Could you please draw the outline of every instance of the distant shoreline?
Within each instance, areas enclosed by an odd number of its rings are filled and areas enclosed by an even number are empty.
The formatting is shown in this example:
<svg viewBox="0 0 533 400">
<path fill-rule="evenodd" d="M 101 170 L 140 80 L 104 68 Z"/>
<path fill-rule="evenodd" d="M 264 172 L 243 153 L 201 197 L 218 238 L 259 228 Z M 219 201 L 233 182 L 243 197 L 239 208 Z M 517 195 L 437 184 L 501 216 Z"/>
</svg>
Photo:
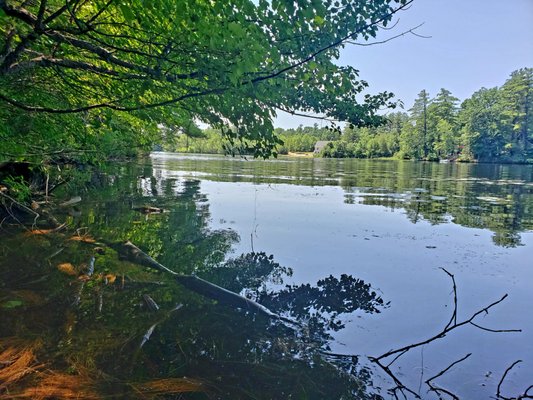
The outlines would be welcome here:
<svg viewBox="0 0 533 400">
<path fill-rule="evenodd" d="M 312 158 L 314 155 L 314 153 L 312 152 L 288 152 L 286 155 L 290 157 L 308 158 Z"/>
</svg>

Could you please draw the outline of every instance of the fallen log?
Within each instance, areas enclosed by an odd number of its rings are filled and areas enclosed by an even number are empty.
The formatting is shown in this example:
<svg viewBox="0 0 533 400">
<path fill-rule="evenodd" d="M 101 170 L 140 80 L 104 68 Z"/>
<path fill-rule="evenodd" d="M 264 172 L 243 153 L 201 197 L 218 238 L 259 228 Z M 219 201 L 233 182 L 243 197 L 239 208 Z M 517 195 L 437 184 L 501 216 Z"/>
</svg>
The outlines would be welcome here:
<svg viewBox="0 0 533 400">
<path fill-rule="evenodd" d="M 255 313 L 263 315 L 271 319 L 279 320 L 285 322 L 292 330 L 296 326 L 301 326 L 298 322 L 279 315 L 273 312 L 264 306 L 252 300 L 212 283 L 193 275 L 178 274 L 161 264 L 145 253 L 131 242 L 126 240 L 126 242 L 110 244 L 119 254 L 121 258 L 140 265 L 160 271 L 166 272 L 175 276 L 176 280 L 186 288 L 210 299 L 215 300 L 221 304 L 235 308 L 240 308 Z"/>
<path fill-rule="evenodd" d="M 164 266 L 145 253 L 131 242 L 126 240 L 126 242 L 116 243 L 110 243 L 109 245 L 116 250 L 121 258 L 140 265 L 157 270 L 169 273 L 173 275 L 180 275 L 175 272 Z"/>
<path fill-rule="evenodd" d="M 262 305 L 252 300 L 207 281 L 193 275 L 177 275 L 176 280 L 186 288 L 211 299 L 215 300 L 221 304 L 250 311 L 267 316 L 268 318 L 281 319 L 284 318 L 274 313 Z M 295 322 L 289 319 L 290 323 L 294 323 Z"/>
</svg>

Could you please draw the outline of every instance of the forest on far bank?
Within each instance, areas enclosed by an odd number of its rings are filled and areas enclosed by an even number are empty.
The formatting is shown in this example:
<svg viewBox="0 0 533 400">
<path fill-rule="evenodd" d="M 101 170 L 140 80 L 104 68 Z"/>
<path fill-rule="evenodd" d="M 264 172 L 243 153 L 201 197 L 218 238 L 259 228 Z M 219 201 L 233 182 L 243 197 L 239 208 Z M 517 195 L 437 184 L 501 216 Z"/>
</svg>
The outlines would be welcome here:
<svg viewBox="0 0 533 400">
<path fill-rule="evenodd" d="M 316 141 L 331 141 L 322 151 L 321 156 L 335 158 L 370 158 L 389 157 L 418 160 L 442 160 L 533 163 L 533 121 L 531 117 L 533 98 L 533 68 L 524 68 L 513 72 L 502 86 L 488 89 L 483 87 L 461 103 L 450 91 L 443 88 L 434 97 L 423 89 L 408 112 L 401 111 L 389 113 L 384 124 L 377 127 L 355 127 L 347 125 L 341 130 L 333 130 L 325 123 L 291 129 L 275 128 L 274 133 L 284 141 L 276 149 L 279 155 L 291 152 L 313 152 Z M 231 144 L 223 140 L 219 132 L 213 129 L 197 130 L 188 135 L 178 135 L 163 145 L 163 149 L 170 151 L 201 153 L 218 153 L 231 152 Z"/>
</svg>

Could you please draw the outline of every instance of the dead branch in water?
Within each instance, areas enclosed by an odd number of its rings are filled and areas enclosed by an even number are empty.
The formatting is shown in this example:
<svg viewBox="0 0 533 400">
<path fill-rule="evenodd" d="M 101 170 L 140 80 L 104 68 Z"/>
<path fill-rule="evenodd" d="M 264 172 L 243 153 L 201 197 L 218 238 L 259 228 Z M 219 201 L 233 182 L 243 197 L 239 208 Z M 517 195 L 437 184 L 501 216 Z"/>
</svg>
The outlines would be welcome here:
<svg viewBox="0 0 533 400">
<path fill-rule="evenodd" d="M 465 360 L 470 357 L 473 353 L 468 353 L 468 354 L 452 363 L 447 367 L 432 377 L 426 380 L 425 383 L 429 386 L 429 390 L 434 392 L 440 397 L 440 393 L 446 394 L 455 400 L 460 400 L 459 397 L 454 394 L 448 390 L 443 388 L 438 387 L 433 384 L 432 381 L 439 377 L 443 375 L 454 366 Z"/>
<path fill-rule="evenodd" d="M 193 275 L 187 275 L 179 274 L 162 265 L 129 241 L 123 243 L 109 244 L 116 249 L 122 258 L 134 263 L 138 264 L 173 275 L 178 282 L 188 289 L 193 291 L 203 296 L 217 301 L 222 304 L 235 308 L 239 308 L 245 310 L 284 322 L 290 328 L 294 329 L 295 326 L 299 326 L 298 322 L 292 320 L 279 315 L 260 304 L 252 300 L 212 283 Z"/>
<path fill-rule="evenodd" d="M 376 357 L 369 357 L 369 360 L 380 367 L 393 381 L 396 386 L 391 389 L 391 393 L 397 398 L 396 392 L 399 391 L 406 397 L 404 392 L 410 393 L 416 398 L 421 398 L 419 394 L 410 389 L 398 379 L 390 367 L 402 356 L 413 349 L 433 342 L 444 337 L 451 332 L 465 325 L 471 325 L 482 330 L 494 333 L 512 333 L 521 332 L 521 329 L 496 329 L 484 327 L 474 321 L 479 316 L 483 314 L 488 314 L 491 309 L 505 300 L 508 296 L 508 294 L 503 295 L 500 299 L 477 311 L 468 318 L 459 322 L 457 321 L 458 311 L 458 303 L 457 288 L 454 275 L 445 269 L 441 268 L 452 280 L 454 297 L 453 304 L 453 311 L 450 320 L 442 330 L 436 334 L 425 340 L 395 349 L 391 350 Z M 454 366 L 470 357 L 471 353 L 454 362 L 433 377 L 425 381 L 431 391 L 435 392 L 440 397 L 440 393 L 445 394 L 454 399 L 459 399 L 456 395 L 445 389 L 435 386 L 432 381 L 448 372 Z M 497 398 L 504 400 L 512 400 L 512 399 L 501 396 L 500 391 L 501 384 L 510 370 L 517 363 L 514 363 L 505 373 L 498 387 Z M 527 392 L 533 388 L 533 386 L 526 390 L 524 396 L 529 396 Z M 387 363 L 383 362 L 390 357 L 393 357 L 391 361 Z M 532 398 L 530 397 L 519 397 L 522 398 Z"/>
<path fill-rule="evenodd" d="M 508 367 L 504 372 L 498 384 L 497 388 L 496 399 L 505 400 L 516 400 L 529 399 L 533 399 L 533 394 L 528 393 L 533 389 L 533 385 L 530 385 L 524 392 L 524 393 L 515 397 L 507 397 L 501 394 L 501 388 L 509 372 L 518 364 L 524 362 L 521 360 L 517 360 Z"/>
<path fill-rule="evenodd" d="M 18 222 L 20 225 L 24 226 L 18 219 L 15 215 L 13 208 L 14 207 L 24 212 L 24 213 L 32 215 L 34 217 L 32 225 L 32 229 L 36 224 L 38 219 L 41 215 L 25 205 L 19 202 L 10 196 L 4 193 L 0 189 L 0 194 L 3 198 L 8 200 L 11 203 L 8 205 L 3 203 L 0 203 L 4 208 L 11 218 Z"/>
</svg>

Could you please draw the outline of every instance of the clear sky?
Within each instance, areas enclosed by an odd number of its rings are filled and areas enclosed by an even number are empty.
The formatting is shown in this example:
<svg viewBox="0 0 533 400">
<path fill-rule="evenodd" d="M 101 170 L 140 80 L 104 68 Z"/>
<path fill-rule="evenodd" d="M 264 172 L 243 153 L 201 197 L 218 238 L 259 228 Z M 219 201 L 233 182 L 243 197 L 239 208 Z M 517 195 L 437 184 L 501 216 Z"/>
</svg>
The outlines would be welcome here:
<svg viewBox="0 0 533 400">
<path fill-rule="evenodd" d="M 420 90 L 425 89 L 433 96 L 443 87 L 449 90 L 462 101 L 482 87 L 493 87 L 502 85 L 513 70 L 525 67 L 533 67 L 533 0 L 415 0 L 411 8 L 399 15 L 400 21 L 394 30 L 382 32 L 377 40 L 382 40 L 424 23 L 416 32 L 432 38 L 425 39 L 410 35 L 404 36 L 387 43 L 368 47 L 348 46 L 343 51 L 340 63 L 351 65 L 360 70 L 360 78 L 366 80 L 370 85 L 367 93 L 375 93 L 386 90 L 394 92 L 405 104 L 405 109 L 409 109 Z M 295 117 L 280 113 L 274 125 L 286 128 L 296 127 L 300 124 L 311 125 L 318 120 Z"/>
</svg>

